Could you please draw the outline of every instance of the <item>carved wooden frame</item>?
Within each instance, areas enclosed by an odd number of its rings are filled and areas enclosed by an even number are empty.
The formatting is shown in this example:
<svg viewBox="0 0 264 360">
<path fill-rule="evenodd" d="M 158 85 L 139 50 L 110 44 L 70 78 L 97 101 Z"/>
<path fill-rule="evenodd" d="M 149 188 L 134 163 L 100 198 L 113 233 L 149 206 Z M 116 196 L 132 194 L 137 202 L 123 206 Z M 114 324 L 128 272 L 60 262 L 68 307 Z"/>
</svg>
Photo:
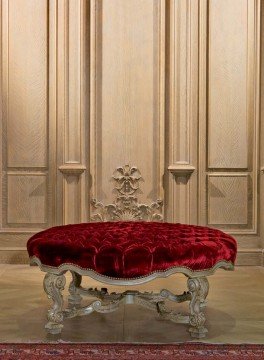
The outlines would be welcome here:
<svg viewBox="0 0 264 360">
<path fill-rule="evenodd" d="M 63 327 L 63 319 L 86 315 L 95 312 L 107 313 L 118 310 L 121 303 L 132 304 L 137 304 L 157 312 L 161 318 L 175 322 L 189 324 L 190 326 L 188 330 L 193 338 L 202 338 L 206 336 L 207 330 L 204 325 L 205 321 L 205 316 L 202 309 L 206 306 L 206 300 L 209 290 L 209 284 L 206 276 L 213 275 L 218 268 L 222 268 L 228 270 L 233 270 L 234 266 L 231 262 L 223 261 L 219 262 L 213 267 L 209 269 L 201 271 L 193 271 L 185 267 L 173 267 L 165 271 L 154 272 L 147 276 L 129 279 L 122 279 L 101 275 L 91 269 L 84 269 L 72 264 L 64 264 L 58 267 L 52 267 L 41 264 L 40 260 L 34 256 L 30 260 L 32 265 L 37 264 L 43 272 L 47 272 L 44 281 L 44 289 L 47 294 L 53 301 L 53 306 L 48 312 L 48 322 L 45 327 L 48 332 L 52 334 L 56 334 L 60 333 Z M 81 286 L 82 276 L 89 276 L 94 279 L 108 285 L 119 285 L 132 286 L 148 282 L 156 278 L 165 278 L 176 273 L 183 273 L 187 278 L 188 291 L 177 296 L 166 289 L 162 289 L 159 293 L 132 291 L 128 290 L 122 293 L 108 293 L 107 287 L 100 290 L 96 288 L 90 288 L 86 289 Z M 169 309 L 165 305 L 165 299 L 177 303 L 189 301 L 190 314 L 181 314 Z M 69 270 L 72 275 L 72 280 L 69 286 L 68 307 L 63 311 L 63 299 L 62 292 L 66 282 L 64 274 Z M 89 296 L 94 300 L 84 307 L 81 306 L 82 296 Z"/>
<path fill-rule="evenodd" d="M 63 311 L 63 299 L 62 292 L 66 282 L 65 275 L 66 270 L 58 275 L 48 272 L 44 279 L 44 289 L 47 294 L 53 301 L 53 306 L 48 312 L 48 322 L 45 327 L 49 333 L 54 334 L 60 333 L 63 327 L 63 319 L 86 315 L 93 312 L 106 313 L 117 311 L 121 303 L 132 304 L 137 304 L 154 311 L 156 311 L 161 318 L 172 321 L 176 323 L 182 323 L 190 325 L 189 331 L 191 336 L 197 338 L 205 337 L 207 330 L 204 326 L 205 320 L 205 316 L 202 310 L 206 304 L 206 299 L 209 288 L 209 284 L 206 277 L 188 278 L 188 291 L 178 295 L 173 294 L 169 290 L 163 289 L 159 293 L 149 292 L 141 292 L 133 290 L 128 290 L 122 293 L 108 293 L 107 288 L 98 289 L 94 288 L 85 289 L 81 285 L 82 276 L 71 269 L 72 280 L 69 286 L 68 308 Z M 182 314 L 168 309 L 165 305 L 165 300 L 169 300 L 178 303 L 186 301 L 190 301 L 190 314 Z M 82 296 L 88 296 L 94 298 L 89 304 L 83 307 L 81 306 Z M 118 284 L 122 285 L 122 279 Z"/>
<path fill-rule="evenodd" d="M 137 304 L 154 311 L 156 311 L 161 318 L 172 321 L 176 323 L 183 323 L 191 325 L 188 330 L 193 338 L 204 338 L 208 332 L 204 325 L 205 321 L 205 316 L 202 309 L 206 306 L 206 300 L 209 290 L 209 283 L 206 276 L 212 275 L 219 267 L 228 270 L 233 270 L 234 266 L 231 262 L 223 261 L 218 262 L 215 266 L 209 269 L 201 271 L 193 271 L 185 267 L 173 267 L 165 271 L 154 272 L 147 276 L 129 279 L 122 279 L 101 275 L 91 269 L 84 269 L 72 264 L 64 264 L 58 267 L 52 267 L 41 264 L 40 260 L 34 256 L 30 260 L 32 265 L 37 264 L 43 272 L 47 272 L 44 281 L 44 289 L 47 294 L 53 301 L 53 306 L 48 312 L 48 322 L 45 327 L 48 332 L 52 334 L 56 334 L 60 333 L 63 327 L 63 319 L 86 315 L 94 312 L 106 313 L 118 310 L 121 303 L 132 304 Z M 132 291 L 128 290 L 122 293 L 108 293 L 107 287 L 100 290 L 96 288 L 90 288 L 86 289 L 81 286 L 82 275 L 88 276 L 105 284 L 114 285 L 138 285 L 152 280 L 156 278 L 164 278 L 176 273 L 183 273 L 187 278 L 188 291 L 176 296 L 167 289 L 162 289 L 159 293 Z M 190 314 L 181 314 L 169 309 L 165 305 L 165 299 L 177 303 L 189 301 Z M 64 274 L 69 270 L 72 275 L 72 280 L 69 286 L 68 307 L 63 311 L 63 299 L 62 292 L 66 282 Z M 88 296 L 94 298 L 92 302 L 83 307 L 81 306 L 82 296 Z"/>
<path fill-rule="evenodd" d="M 86 315 L 95 312 L 106 313 L 116 311 L 121 303 L 132 304 L 137 304 L 157 312 L 159 316 L 177 323 L 190 324 L 189 331 L 191 336 L 195 338 L 205 337 L 208 331 L 205 327 L 205 316 L 202 310 L 205 306 L 209 288 L 207 276 L 212 275 L 219 267 L 228 270 L 233 270 L 234 266 L 231 262 L 221 261 L 211 268 L 200 271 L 193 271 L 187 267 L 172 267 L 163 271 L 156 271 L 148 275 L 134 278 L 116 278 L 102 275 L 91 269 L 84 269 L 74 264 L 68 263 L 55 267 L 43 265 L 37 257 L 33 256 L 30 260 L 31 265 L 36 264 L 46 273 L 44 280 L 44 290 L 53 301 L 53 306 L 48 312 L 48 322 L 45 327 L 50 334 L 59 334 L 63 327 L 63 319 Z M 116 184 L 115 189 L 117 196 L 113 204 L 104 205 L 96 200 L 92 200 L 94 211 L 91 216 L 92 221 L 119 221 L 123 220 L 152 221 L 162 221 L 162 201 L 158 200 L 150 205 L 140 204 L 136 195 L 139 190 L 139 181 L 143 180 L 138 169 L 134 166 L 125 165 L 117 168 L 113 175 Z M 109 293 L 107 288 L 98 289 L 94 288 L 85 289 L 81 285 L 83 275 L 88 276 L 105 284 L 126 285 L 138 285 L 152 280 L 156 278 L 164 278 L 176 273 L 183 273 L 187 278 L 188 290 L 178 296 L 163 288 L 159 293 L 130 290 L 120 293 Z M 165 304 L 166 300 L 179 303 L 189 300 L 190 314 L 181 314 L 167 308 Z M 64 274 L 68 271 L 72 272 L 72 280 L 69 286 L 68 308 L 64 309 L 62 291 L 67 283 Z M 93 300 L 87 306 L 81 306 L 82 296 L 90 296 Z"/>
</svg>

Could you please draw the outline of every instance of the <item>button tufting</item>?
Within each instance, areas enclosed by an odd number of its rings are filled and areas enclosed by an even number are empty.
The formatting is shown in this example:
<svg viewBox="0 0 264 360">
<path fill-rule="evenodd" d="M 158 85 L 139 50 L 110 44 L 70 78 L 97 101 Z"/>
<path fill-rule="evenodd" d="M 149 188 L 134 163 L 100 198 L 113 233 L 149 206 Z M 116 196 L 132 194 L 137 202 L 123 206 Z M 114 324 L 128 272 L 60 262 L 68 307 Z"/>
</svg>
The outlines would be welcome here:
<svg viewBox="0 0 264 360">
<path fill-rule="evenodd" d="M 34 235 L 30 238 L 27 245 L 29 256 L 37 256 L 43 265 L 55 267 L 70 263 L 84 269 L 91 269 L 102 275 L 118 278 L 135 278 L 159 271 L 164 271 L 175 266 L 182 266 L 195 271 L 200 271 L 211 268 L 220 261 L 226 261 L 234 263 L 236 257 L 237 245 L 233 237 L 219 230 L 201 226 L 156 222 L 143 222 L 123 221 L 121 222 L 101 222 L 87 223 L 58 226 L 45 230 Z"/>
</svg>

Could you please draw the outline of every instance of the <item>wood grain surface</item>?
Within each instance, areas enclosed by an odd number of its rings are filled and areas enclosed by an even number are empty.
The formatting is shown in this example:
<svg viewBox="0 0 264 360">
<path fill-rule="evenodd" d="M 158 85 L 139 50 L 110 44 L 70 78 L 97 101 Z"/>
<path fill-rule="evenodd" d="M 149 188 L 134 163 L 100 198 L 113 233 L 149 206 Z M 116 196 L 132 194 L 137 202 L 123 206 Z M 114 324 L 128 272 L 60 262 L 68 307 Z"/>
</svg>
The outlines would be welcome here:
<svg viewBox="0 0 264 360">
<path fill-rule="evenodd" d="M 261 264 L 264 239 L 263 215 L 264 173 L 258 170 L 263 167 L 263 127 L 260 122 L 259 110 L 263 113 L 263 94 L 260 90 L 261 70 L 260 43 L 263 47 L 263 25 L 260 21 L 263 11 L 260 0 L 6 0 L 1 0 L 1 91 L 0 204 L 0 259 L 18 261 L 25 258 L 25 247 L 28 236 L 51 225 L 90 221 L 90 201 L 93 197 L 110 204 L 114 198 L 111 176 L 116 167 L 129 163 L 140 168 L 143 179 L 139 201 L 148 204 L 158 198 L 164 199 L 164 215 L 166 221 L 200 224 L 219 228 L 234 235 L 239 242 L 240 264 Z"/>
<path fill-rule="evenodd" d="M 163 197 L 162 178 L 164 171 L 163 164 L 164 138 L 164 62 L 165 40 L 164 36 L 165 4 L 164 0 L 140 0 L 118 1 L 106 0 L 102 1 L 92 1 L 91 16 L 91 82 L 91 156 L 92 196 L 107 202 L 113 202 L 113 184 L 110 180 L 113 172 L 118 166 L 128 164 L 137 166 L 142 173 L 144 181 L 141 186 L 142 192 L 141 201 L 146 202 Z"/>
</svg>

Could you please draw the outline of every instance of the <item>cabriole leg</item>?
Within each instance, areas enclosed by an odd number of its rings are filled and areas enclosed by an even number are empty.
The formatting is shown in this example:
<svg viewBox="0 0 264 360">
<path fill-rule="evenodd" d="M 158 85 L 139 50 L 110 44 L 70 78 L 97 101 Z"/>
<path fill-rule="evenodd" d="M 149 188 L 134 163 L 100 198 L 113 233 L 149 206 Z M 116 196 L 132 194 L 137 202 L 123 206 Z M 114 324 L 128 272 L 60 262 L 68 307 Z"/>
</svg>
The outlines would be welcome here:
<svg viewBox="0 0 264 360">
<path fill-rule="evenodd" d="M 195 338 L 201 338 L 205 337 L 208 330 L 204 327 L 205 319 L 205 315 L 200 309 L 204 307 L 205 299 L 208 293 L 209 287 L 208 281 L 205 277 L 198 278 L 188 278 L 188 288 L 190 292 L 192 297 L 190 303 L 190 318 L 189 322 L 191 326 L 189 329 L 190 335 Z"/>
<path fill-rule="evenodd" d="M 82 299 L 78 291 L 79 286 L 80 287 L 82 279 L 82 276 L 77 273 L 71 270 L 72 280 L 69 286 L 69 291 L 70 295 L 68 296 L 68 300 L 69 304 L 73 307 L 79 307 L 81 303 Z"/>
<path fill-rule="evenodd" d="M 47 317 L 49 322 L 44 326 L 48 332 L 52 334 L 56 334 L 60 333 L 63 327 L 63 298 L 62 291 L 64 288 L 66 281 L 64 274 L 57 275 L 50 273 L 46 273 L 44 280 L 44 289 L 47 294 L 47 296 L 53 300 L 53 306 L 48 312 Z"/>
<path fill-rule="evenodd" d="M 201 278 L 202 280 L 201 287 L 202 285 L 201 298 L 201 307 L 206 307 L 207 302 L 206 300 L 209 290 L 209 283 L 207 278 L 205 277 Z"/>
</svg>

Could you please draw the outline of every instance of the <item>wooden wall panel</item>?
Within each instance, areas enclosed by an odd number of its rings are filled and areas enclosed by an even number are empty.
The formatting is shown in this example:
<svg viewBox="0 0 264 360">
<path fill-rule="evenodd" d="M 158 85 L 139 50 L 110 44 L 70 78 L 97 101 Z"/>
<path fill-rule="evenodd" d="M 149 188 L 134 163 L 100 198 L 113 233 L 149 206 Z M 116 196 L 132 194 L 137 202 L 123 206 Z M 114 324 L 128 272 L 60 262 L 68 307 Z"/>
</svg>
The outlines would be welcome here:
<svg viewBox="0 0 264 360">
<path fill-rule="evenodd" d="M 7 1 L 3 1 L 5 22 L 4 33 L 3 35 L 5 40 L 3 45 L 5 85 L 5 103 L 7 134 L 7 165 L 10 167 L 45 167 L 47 163 L 47 46 L 47 0 L 11 0 Z"/>
<path fill-rule="evenodd" d="M 45 224 L 47 221 L 47 209 L 46 205 L 47 185 L 46 176 L 41 174 L 31 174 L 32 175 L 24 174 L 8 174 L 8 192 L 7 205 L 8 209 L 7 216 L 7 221 L 9 225 L 28 224 Z"/>
<path fill-rule="evenodd" d="M 208 164 L 209 168 L 248 168 L 248 160 L 247 156 L 248 150 L 248 112 L 247 114 L 249 92 L 247 88 L 248 80 L 248 66 L 253 66 L 253 64 L 248 64 L 248 54 L 250 50 L 248 40 L 252 36 L 251 32 L 254 32 L 254 24 L 249 17 L 253 15 L 250 11 L 250 7 L 254 6 L 254 1 L 242 0 L 209 0 L 209 27 L 208 32 L 209 36 L 208 51 Z"/>
<path fill-rule="evenodd" d="M 255 244 L 258 237 L 258 200 L 259 114 L 259 78 L 260 2 L 252 0 L 226 0 L 222 1 L 210 0 L 202 0 L 200 4 L 200 77 L 199 100 L 199 187 L 198 191 L 199 223 L 220 228 L 234 235 L 243 242 L 248 241 L 248 246 Z"/>
<path fill-rule="evenodd" d="M 46 183 L 46 170 L 48 166 L 48 85 L 48 23 L 47 18 L 48 4 L 46 0 L 37 1 L 31 0 L 3 0 L 1 4 L 2 8 L 2 75 L 1 79 L 3 103 L 2 135 L 2 157 L 1 168 L 3 181 L 1 190 L 2 216 L 1 230 L 10 229 L 19 227 L 28 231 L 33 228 L 46 226 L 49 217 L 47 213 L 48 189 Z"/>
<path fill-rule="evenodd" d="M 91 125 L 91 158 L 92 196 L 105 202 L 109 202 L 113 200 L 111 176 L 117 167 L 128 164 L 137 166 L 141 172 L 144 180 L 141 186 L 142 192 L 141 201 L 149 202 L 163 196 L 162 177 L 164 170 L 164 80 L 165 70 L 164 63 L 165 41 L 165 1 L 161 0 L 115 0 L 104 0 L 102 1 L 92 1 L 91 20 L 91 113 L 90 117 Z"/>
<path fill-rule="evenodd" d="M 0 167 L 0 261 L 26 261 L 25 243 L 30 235 L 42 229 L 57 224 L 83 222 L 90 220 L 89 207 L 91 197 L 110 204 L 115 196 L 111 177 L 114 169 L 127 163 L 138 166 L 143 177 L 139 202 L 148 203 L 159 198 L 164 200 L 164 216 L 167 221 L 207 225 L 219 228 L 234 235 L 239 243 L 239 264 L 261 265 L 264 227 L 260 224 L 263 193 L 263 180 L 259 183 L 259 146 L 259 135 L 263 144 L 263 125 L 259 132 L 260 22 L 260 0 L 1 0 L 1 94 L 3 106 L 0 125 L 1 140 Z"/>
<path fill-rule="evenodd" d="M 55 196 L 56 174 L 55 170 L 56 146 L 56 111 L 54 111 L 54 75 L 54 66 L 53 49 L 50 45 L 50 30 L 54 28 L 54 17 L 50 16 L 56 14 L 56 1 L 50 4 L 48 0 L 4 0 L 0 1 L 1 9 L 1 93 L 2 103 L 1 120 L 0 179 L 0 200 L 1 204 L 0 219 L 0 260 L 22 261 L 26 256 L 25 249 L 26 241 L 33 233 L 50 226 L 56 222 L 55 205 Z"/>
<path fill-rule="evenodd" d="M 247 175 L 243 174 L 223 175 L 219 174 L 210 174 L 208 177 L 208 224 L 228 226 L 245 225 L 249 224 L 250 222 L 248 211 L 248 206 L 251 202 L 249 196 L 249 180 Z"/>
</svg>

